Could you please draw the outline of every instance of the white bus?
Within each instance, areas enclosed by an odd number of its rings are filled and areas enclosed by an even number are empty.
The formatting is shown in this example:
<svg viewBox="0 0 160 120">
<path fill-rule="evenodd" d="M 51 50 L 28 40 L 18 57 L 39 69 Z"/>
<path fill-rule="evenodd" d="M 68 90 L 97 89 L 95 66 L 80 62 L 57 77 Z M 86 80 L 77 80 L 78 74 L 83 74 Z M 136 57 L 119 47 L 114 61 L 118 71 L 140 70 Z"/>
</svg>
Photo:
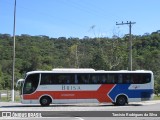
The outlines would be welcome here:
<svg viewBox="0 0 160 120">
<path fill-rule="evenodd" d="M 22 93 L 21 95 L 22 103 L 27 104 L 40 104 L 43 106 L 49 106 L 50 104 L 65 103 L 105 103 L 110 102 L 116 105 L 125 105 L 126 103 L 150 100 L 153 98 L 154 86 L 154 82 L 153 75 L 152 71 L 146 71 L 142 70 L 136 71 L 103 71 L 105 70 L 96 71 L 93 69 L 54 69 L 51 71 L 34 71 L 26 73 L 26 76 L 24 80 L 20 79 L 20 81 L 24 81 L 22 88 Z"/>
</svg>

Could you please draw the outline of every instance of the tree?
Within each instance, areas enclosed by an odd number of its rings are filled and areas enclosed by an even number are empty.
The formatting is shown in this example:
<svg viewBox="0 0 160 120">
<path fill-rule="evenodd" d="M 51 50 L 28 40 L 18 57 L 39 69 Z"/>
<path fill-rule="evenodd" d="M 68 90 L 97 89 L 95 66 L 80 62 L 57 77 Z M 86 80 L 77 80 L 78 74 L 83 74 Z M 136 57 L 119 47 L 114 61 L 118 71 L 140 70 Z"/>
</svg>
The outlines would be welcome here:
<svg viewBox="0 0 160 120">
<path fill-rule="evenodd" d="M 156 81 L 154 86 L 155 90 L 154 91 L 157 96 L 159 96 L 160 90 L 160 83 Z"/>
<path fill-rule="evenodd" d="M 15 76 L 16 80 L 23 76 L 26 72 L 34 70 L 50 70 L 58 67 L 65 68 L 69 68 L 73 67 L 78 68 L 93 68 L 99 70 L 99 69 L 108 70 L 116 70 L 127 69 L 128 65 L 128 36 L 126 35 L 123 37 L 113 36 L 113 38 L 96 37 L 94 38 L 85 37 L 81 39 L 72 37 L 68 38 L 63 37 L 55 38 L 50 38 L 44 35 L 38 36 L 32 36 L 23 34 L 25 35 L 16 36 L 16 55 Z M 159 93 L 159 88 L 160 60 L 159 62 L 160 56 L 160 35 L 159 31 L 149 34 L 145 34 L 141 36 L 133 36 L 133 70 L 142 69 L 152 70 L 155 76 L 155 88 Z M 0 59 L 0 89 L 5 89 L 10 88 L 11 81 L 12 67 L 12 47 L 13 43 L 12 36 L 8 34 L 0 34 L 0 54 L 1 52 Z"/>
<path fill-rule="evenodd" d="M 70 66 L 74 68 L 79 68 L 79 64 L 78 51 L 78 45 L 75 44 L 73 45 L 70 47 L 69 46 L 69 50 L 70 56 L 69 54 L 70 58 Z"/>
<path fill-rule="evenodd" d="M 106 68 L 106 63 L 101 51 L 99 50 L 97 50 L 93 55 L 93 57 L 90 63 L 90 67 L 96 69 L 101 70 L 105 70 Z"/>
<path fill-rule="evenodd" d="M 4 82 L 2 79 L 2 74 L 1 65 L 0 68 L 0 90 L 4 89 L 3 88 L 3 83 L 4 85 L 3 81 Z"/>
</svg>

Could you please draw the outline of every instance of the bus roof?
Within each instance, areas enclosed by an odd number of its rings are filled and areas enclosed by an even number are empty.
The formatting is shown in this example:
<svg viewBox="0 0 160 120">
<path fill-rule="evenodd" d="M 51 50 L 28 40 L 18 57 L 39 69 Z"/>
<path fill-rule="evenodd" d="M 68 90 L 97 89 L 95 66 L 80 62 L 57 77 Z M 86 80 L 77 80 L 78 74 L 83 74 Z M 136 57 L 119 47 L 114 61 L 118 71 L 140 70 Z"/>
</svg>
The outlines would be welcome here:
<svg viewBox="0 0 160 120">
<path fill-rule="evenodd" d="M 27 72 L 27 74 L 42 73 L 152 73 L 152 71 L 144 70 L 140 70 L 130 71 L 126 70 L 112 71 L 98 70 L 97 71 L 93 69 L 87 68 L 77 68 L 79 69 L 73 68 L 55 68 L 57 69 L 53 69 L 50 71 L 35 71 Z"/>
</svg>

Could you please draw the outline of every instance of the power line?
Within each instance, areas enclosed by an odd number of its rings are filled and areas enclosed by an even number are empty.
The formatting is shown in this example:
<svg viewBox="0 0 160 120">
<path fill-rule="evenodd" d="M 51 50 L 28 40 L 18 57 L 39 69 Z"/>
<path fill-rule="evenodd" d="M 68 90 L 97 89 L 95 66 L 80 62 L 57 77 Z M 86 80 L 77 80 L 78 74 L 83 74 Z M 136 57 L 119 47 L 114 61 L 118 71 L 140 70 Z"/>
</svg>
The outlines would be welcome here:
<svg viewBox="0 0 160 120">
<path fill-rule="evenodd" d="M 68 3 L 68 5 L 80 10 L 82 12 L 84 12 L 88 14 L 88 15 L 94 17 L 92 16 L 97 16 L 95 17 L 99 16 L 102 20 L 102 18 L 105 20 L 109 18 L 104 15 L 98 14 L 100 13 L 104 12 L 102 13 L 105 14 L 104 9 L 103 11 L 99 9 L 95 9 L 97 8 L 92 6 L 93 5 L 82 4 L 82 2 L 76 1 L 77 2 L 73 1 L 69 1 L 71 2 L 65 1 L 63 1 L 64 5 L 68 6 L 67 5 Z M 90 6 L 92 7 L 89 7 Z"/>
<path fill-rule="evenodd" d="M 89 20 L 94 22 L 94 19 L 91 19 L 91 17 L 100 16 L 98 17 L 102 20 L 104 20 L 104 17 L 106 20 L 106 16 L 98 13 L 98 11 L 100 12 L 104 12 L 98 9 L 94 9 L 97 7 L 92 8 L 94 7 L 91 5 L 87 6 L 87 4 L 83 4 L 78 1 L 74 2 L 76 1 L 65 2 L 67 1 L 56 1 L 62 4 L 63 2 L 63 5 L 68 6 L 70 8 L 72 8 L 80 10 L 81 13 L 85 13 L 89 14 L 87 16 L 88 19 L 89 17 Z M 38 9 L 29 8 L 25 6 L 21 5 L 20 4 L 18 8 L 21 9 L 22 9 L 28 12 L 31 12 L 31 14 L 38 14 L 44 17 L 44 16 L 49 17 L 54 19 L 54 22 L 59 21 L 63 21 L 61 22 L 68 23 L 64 25 L 72 24 L 72 25 L 81 27 L 82 25 L 82 23 L 77 21 L 77 19 L 75 20 L 74 16 L 71 20 L 70 18 L 72 17 L 68 18 L 65 18 L 61 16 L 63 15 L 57 14 L 51 14 L 44 11 L 36 10 Z M 6 2 L 6 3 L 11 5 L 13 4 L 9 1 Z M 85 15 L 84 17 L 83 15 L 84 19 L 86 19 Z M 26 12 L 25 14 L 27 14 Z M 92 24 L 94 24 L 93 22 Z"/>
<path fill-rule="evenodd" d="M 129 70 L 133 71 L 132 70 L 132 42 L 131 29 L 132 25 L 136 23 L 137 22 L 130 22 L 132 21 L 128 22 L 128 20 L 125 24 L 122 20 L 122 23 L 117 23 L 116 21 L 116 25 L 129 25 L 129 44 L 130 42 L 129 51 Z"/>
</svg>

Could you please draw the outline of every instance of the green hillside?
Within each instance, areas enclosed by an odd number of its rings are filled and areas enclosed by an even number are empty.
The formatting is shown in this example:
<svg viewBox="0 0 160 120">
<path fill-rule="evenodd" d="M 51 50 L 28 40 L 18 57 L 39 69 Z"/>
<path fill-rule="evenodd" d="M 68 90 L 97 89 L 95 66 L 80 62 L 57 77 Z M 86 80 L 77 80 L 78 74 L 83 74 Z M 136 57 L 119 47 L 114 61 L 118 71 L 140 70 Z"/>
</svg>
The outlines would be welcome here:
<svg viewBox="0 0 160 120">
<path fill-rule="evenodd" d="M 121 38 L 114 36 L 111 38 L 90 38 L 86 36 L 82 39 L 76 38 L 67 38 L 63 37 L 55 38 L 50 38 L 47 36 L 32 36 L 23 34 L 25 35 L 16 36 L 16 54 L 15 77 L 15 82 L 24 76 L 26 72 L 36 70 L 50 70 L 54 68 L 92 68 L 100 70 L 128 70 L 128 63 L 129 45 L 128 40 L 129 39 L 128 34 Z M 155 82 L 156 92 L 160 91 L 160 32 L 158 31 L 151 34 L 145 34 L 141 36 L 132 36 L 133 42 L 133 70 L 150 70 L 154 72 L 155 78 Z M 0 89 L 11 89 L 12 69 L 12 55 L 13 37 L 8 34 L 0 34 Z"/>
</svg>

